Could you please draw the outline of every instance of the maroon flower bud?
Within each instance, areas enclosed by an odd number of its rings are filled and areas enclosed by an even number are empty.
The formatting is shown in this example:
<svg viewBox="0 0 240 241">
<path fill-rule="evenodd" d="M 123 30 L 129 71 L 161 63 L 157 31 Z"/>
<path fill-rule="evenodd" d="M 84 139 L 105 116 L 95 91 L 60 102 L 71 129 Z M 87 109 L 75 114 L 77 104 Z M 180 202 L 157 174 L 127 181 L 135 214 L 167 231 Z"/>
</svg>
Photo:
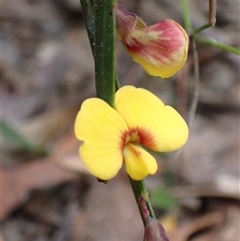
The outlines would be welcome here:
<svg viewBox="0 0 240 241">
<path fill-rule="evenodd" d="M 144 239 L 143 241 L 169 241 L 169 240 L 161 223 L 156 219 L 151 217 L 149 212 L 145 198 L 142 196 L 140 196 L 138 200 L 138 204 L 142 214 L 143 218 L 145 222 L 145 226 Z"/>
<path fill-rule="evenodd" d="M 149 218 L 145 228 L 144 239 L 144 241 L 169 241 L 169 240 L 162 225 L 157 219 Z"/>
</svg>

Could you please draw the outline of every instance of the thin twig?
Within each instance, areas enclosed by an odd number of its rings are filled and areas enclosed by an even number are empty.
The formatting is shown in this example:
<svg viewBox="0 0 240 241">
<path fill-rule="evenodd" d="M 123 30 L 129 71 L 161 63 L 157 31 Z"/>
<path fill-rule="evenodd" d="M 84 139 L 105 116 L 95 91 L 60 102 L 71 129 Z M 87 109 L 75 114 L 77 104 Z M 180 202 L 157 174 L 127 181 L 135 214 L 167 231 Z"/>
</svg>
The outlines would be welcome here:
<svg viewBox="0 0 240 241">
<path fill-rule="evenodd" d="M 239 55 L 240 55 L 240 49 L 234 47 L 229 45 L 219 43 L 216 41 L 212 39 L 209 39 L 201 37 L 197 37 L 195 38 L 196 42 L 197 42 L 210 46 L 212 46 L 221 50 L 232 53 Z"/>
<path fill-rule="evenodd" d="M 198 28 L 193 32 L 193 36 L 197 35 L 200 32 L 206 29 L 214 26 L 216 22 L 216 14 L 217 4 L 217 0 L 209 0 L 209 19 L 207 24 L 205 24 L 202 26 Z"/>
<path fill-rule="evenodd" d="M 209 0 L 209 27 L 211 27 L 215 25 L 216 21 L 216 14 L 217 4 L 217 0 Z"/>
<path fill-rule="evenodd" d="M 200 83 L 199 70 L 199 64 L 198 53 L 197 51 L 195 39 L 192 37 L 191 39 L 193 55 L 194 69 L 194 78 L 193 85 L 192 100 L 191 105 L 189 110 L 188 119 L 188 123 L 190 127 L 193 122 L 197 107 L 197 105 L 199 97 L 199 87 Z"/>
</svg>

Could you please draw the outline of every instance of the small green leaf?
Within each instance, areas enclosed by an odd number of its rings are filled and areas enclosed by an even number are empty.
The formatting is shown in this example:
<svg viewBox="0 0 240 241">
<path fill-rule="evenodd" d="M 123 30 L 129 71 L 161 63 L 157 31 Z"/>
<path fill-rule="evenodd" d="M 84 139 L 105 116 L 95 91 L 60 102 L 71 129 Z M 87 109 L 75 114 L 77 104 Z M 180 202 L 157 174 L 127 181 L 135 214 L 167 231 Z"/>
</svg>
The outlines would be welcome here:
<svg viewBox="0 0 240 241">
<path fill-rule="evenodd" d="M 31 143 L 16 130 L 4 122 L 2 121 L 0 121 L 1 132 L 1 136 L 7 140 L 12 144 L 16 146 L 20 147 L 28 151 L 29 151 L 43 155 L 47 155 L 47 151 L 43 148 L 38 146 Z"/>
<path fill-rule="evenodd" d="M 170 211 L 177 207 L 178 206 L 178 202 L 177 201 L 167 190 L 163 189 L 159 189 L 152 191 L 150 194 L 150 199 L 153 206 L 153 207 L 164 210 L 165 211 Z"/>
</svg>

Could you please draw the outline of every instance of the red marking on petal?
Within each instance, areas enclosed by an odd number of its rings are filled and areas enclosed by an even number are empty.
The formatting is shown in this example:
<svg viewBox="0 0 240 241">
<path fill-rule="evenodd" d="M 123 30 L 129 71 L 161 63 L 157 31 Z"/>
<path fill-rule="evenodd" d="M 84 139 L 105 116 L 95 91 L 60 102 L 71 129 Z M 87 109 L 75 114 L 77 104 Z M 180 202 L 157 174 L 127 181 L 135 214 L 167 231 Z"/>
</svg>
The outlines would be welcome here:
<svg viewBox="0 0 240 241">
<path fill-rule="evenodd" d="M 123 133 L 121 137 L 122 142 L 121 142 L 120 146 L 123 151 L 125 145 L 129 143 L 137 143 L 145 146 L 150 149 L 154 150 L 156 146 L 154 141 L 154 137 L 152 133 L 143 128 L 139 127 L 134 127 L 136 128 L 131 128 L 131 129 Z"/>
<path fill-rule="evenodd" d="M 128 145 L 127 143 L 127 145 L 129 149 L 130 151 L 131 149 L 131 153 L 135 155 L 136 157 L 140 157 L 141 156 L 141 152 L 134 147 L 135 146 L 129 143 Z"/>
<path fill-rule="evenodd" d="M 137 128 L 138 130 L 138 132 L 140 140 L 140 144 L 141 144 L 151 149 L 153 149 L 155 147 L 154 138 L 151 132 L 150 132 L 143 128 Z"/>
</svg>

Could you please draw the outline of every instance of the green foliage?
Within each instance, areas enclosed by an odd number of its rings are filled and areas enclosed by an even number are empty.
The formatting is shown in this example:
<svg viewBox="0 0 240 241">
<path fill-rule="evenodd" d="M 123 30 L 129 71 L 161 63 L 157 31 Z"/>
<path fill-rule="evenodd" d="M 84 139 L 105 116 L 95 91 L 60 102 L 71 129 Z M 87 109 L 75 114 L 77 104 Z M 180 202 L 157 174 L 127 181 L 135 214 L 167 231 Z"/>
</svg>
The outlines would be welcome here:
<svg viewBox="0 0 240 241">
<path fill-rule="evenodd" d="M 168 169 L 164 171 L 163 176 L 165 182 L 167 186 L 173 186 L 177 185 L 177 178 L 176 174 L 173 170 L 169 169 Z"/>
<path fill-rule="evenodd" d="M 178 205 L 178 203 L 176 199 L 165 189 L 156 189 L 150 193 L 150 200 L 152 204 L 153 207 L 159 209 L 166 211 L 170 211 L 177 207 Z"/>
<path fill-rule="evenodd" d="M 24 137 L 16 130 L 4 122 L 2 121 L 0 121 L 1 131 L 1 136 L 7 140 L 12 144 L 25 150 L 42 155 L 46 155 L 48 151 L 43 148 L 33 144 Z"/>
</svg>

